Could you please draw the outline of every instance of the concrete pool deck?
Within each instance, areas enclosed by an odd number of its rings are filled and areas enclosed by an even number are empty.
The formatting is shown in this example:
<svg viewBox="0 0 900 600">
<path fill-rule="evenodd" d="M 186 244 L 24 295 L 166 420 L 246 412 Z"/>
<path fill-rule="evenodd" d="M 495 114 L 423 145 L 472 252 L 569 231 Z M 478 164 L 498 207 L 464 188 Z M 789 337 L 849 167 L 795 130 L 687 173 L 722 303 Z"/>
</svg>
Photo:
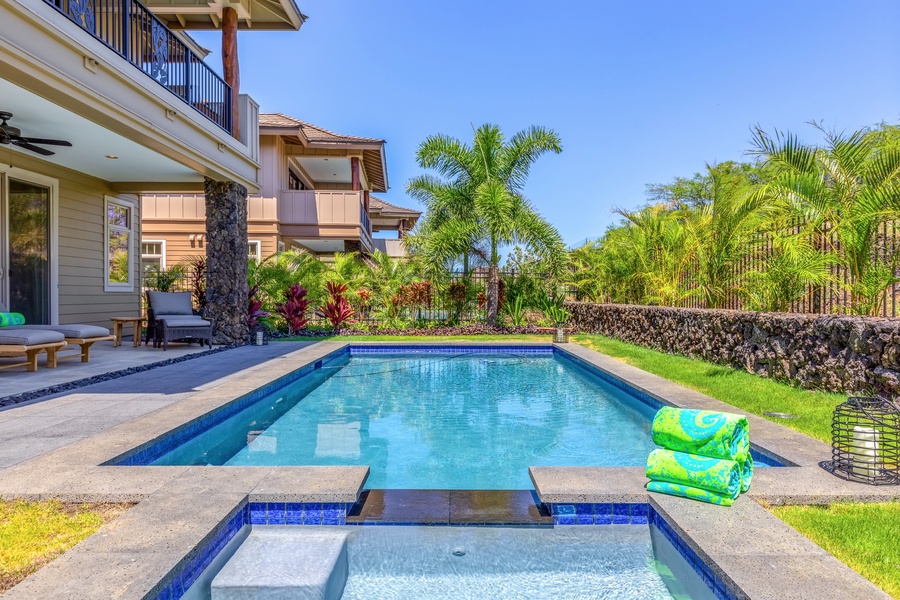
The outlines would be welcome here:
<svg viewBox="0 0 900 600">
<path fill-rule="evenodd" d="M 195 558 L 201 547 L 248 502 L 356 502 L 369 471 L 367 467 L 135 467 L 102 465 L 129 450 L 148 443 L 264 385 L 349 344 L 329 341 L 311 344 L 282 342 L 263 347 L 244 347 L 129 376 L 0 411 L 0 496 L 5 498 L 58 499 L 69 501 L 133 501 L 138 505 L 7 593 L 10 598 L 154 597 L 181 567 Z M 824 472 L 817 463 L 830 457 L 829 446 L 766 420 L 750 416 L 753 445 L 796 466 L 757 470 L 751 491 L 728 509 L 646 492 L 643 468 L 531 467 L 530 474 L 543 503 L 650 503 L 719 575 L 747 598 L 888 597 L 882 592 L 753 501 L 819 503 L 837 500 L 888 500 L 900 498 L 900 488 L 880 488 L 847 482 Z M 732 407 L 574 344 L 557 347 L 671 405 L 734 411 Z M 508 342 L 427 342 L 422 344 L 498 346 L 545 345 Z"/>
</svg>

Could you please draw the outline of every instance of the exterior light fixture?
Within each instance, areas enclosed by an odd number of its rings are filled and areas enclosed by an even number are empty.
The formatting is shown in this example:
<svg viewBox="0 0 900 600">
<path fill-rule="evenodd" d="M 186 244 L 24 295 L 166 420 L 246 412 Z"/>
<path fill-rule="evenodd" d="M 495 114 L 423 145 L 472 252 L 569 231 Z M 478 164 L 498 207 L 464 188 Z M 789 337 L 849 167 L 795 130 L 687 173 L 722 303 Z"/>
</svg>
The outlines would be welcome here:
<svg viewBox="0 0 900 600">
<path fill-rule="evenodd" d="M 115 160 L 119 158 L 118 156 L 114 155 L 107 155 L 105 156 L 108 160 L 109 159 Z"/>
</svg>

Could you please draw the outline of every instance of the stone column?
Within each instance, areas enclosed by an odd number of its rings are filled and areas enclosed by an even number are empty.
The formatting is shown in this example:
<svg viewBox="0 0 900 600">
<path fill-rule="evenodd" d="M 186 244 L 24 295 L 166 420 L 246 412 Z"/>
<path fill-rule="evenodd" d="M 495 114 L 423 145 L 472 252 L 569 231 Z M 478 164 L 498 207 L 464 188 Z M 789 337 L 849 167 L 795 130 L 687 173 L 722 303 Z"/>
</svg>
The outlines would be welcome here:
<svg viewBox="0 0 900 600">
<path fill-rule="evenodd" d="M 224 344 L 240 344 L 246 342 L 249 334 L 247 322 L 248 297 L 247 210 L 247 189 L 237 183 L 216 181 L 206 178 L 205 183 L 207 278 L 207 312 L 215 323 L 214 342 Z"/>
</svg>

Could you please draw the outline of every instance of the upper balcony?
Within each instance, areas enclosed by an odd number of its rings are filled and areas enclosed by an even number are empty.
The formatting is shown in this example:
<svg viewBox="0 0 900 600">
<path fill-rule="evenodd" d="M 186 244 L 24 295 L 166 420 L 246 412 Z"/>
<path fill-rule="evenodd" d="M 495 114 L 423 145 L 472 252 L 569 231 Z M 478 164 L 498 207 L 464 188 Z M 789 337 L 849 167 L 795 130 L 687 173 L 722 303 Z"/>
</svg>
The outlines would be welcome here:
<svg viewBox="0 0 900 600">
<path fill-rule="evenodd" d="M 107 46 L 149 77 L 177 96 L 193 109 L 230 134 L 233 130 L 232 115 L 232 91 L 230 86 L 221 78 L 190 48 L 169 29 L 165 23 L 137 0 L 43 0 L 71 21 Z"/>
<path fill-rule="evenodd" d="M 56 147 L 55 154 L 39 156 L 44 161 L 107 181 L 119 193 L 144 193 L 156 190 L 202 191 L 204 177 L 239 183 L 255 194 L 259 189 L 259 149 L 258 108 L 247 95 L 234 98 L 234 92 L 202 61 L 186 36 L 174 32 L 136 0 L 3 0 L 0 4 L 0 110 L 14 114 L 11 125 L 22 130 L 29 137 L 68 140 L 73 147 Z M 233 137 L 228 127 L 240 123 L 240 139 Z M 27 154 L 30 150 L 10 149 Z"/>
<path fill-rule="evenodd" d="M 281 190 L 278 198 L 268 198 L 252 197 L 249 203 L 249 219 L 276 217 L 281 235 L 292 238 L 305 245 L 317 240 L 359 240 L 364 250 L 370 252 L 374 249 L 371 220 L 366 211 L 363 192 L 347 191 Z"/>
</svg>

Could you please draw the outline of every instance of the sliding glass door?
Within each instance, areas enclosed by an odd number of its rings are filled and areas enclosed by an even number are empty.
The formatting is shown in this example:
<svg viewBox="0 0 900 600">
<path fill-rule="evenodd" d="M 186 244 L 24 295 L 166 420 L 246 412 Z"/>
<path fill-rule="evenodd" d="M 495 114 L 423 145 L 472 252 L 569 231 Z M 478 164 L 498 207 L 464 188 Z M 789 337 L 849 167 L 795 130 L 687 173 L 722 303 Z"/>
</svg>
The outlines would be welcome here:
<svg viewBox="0 0 900 600">
<path fill-rule="evenodd" d="M 6 176 L 0 189 L 0 234 L 0 264 L 3 268 L 3 275 L 0 279 L 0 299 L 13 312 L 23 313 L 27 323 L 51 324 L 51 262 L 55 257 L 51 256 L 51 188 L 11 176 Z"/>
</svg>

